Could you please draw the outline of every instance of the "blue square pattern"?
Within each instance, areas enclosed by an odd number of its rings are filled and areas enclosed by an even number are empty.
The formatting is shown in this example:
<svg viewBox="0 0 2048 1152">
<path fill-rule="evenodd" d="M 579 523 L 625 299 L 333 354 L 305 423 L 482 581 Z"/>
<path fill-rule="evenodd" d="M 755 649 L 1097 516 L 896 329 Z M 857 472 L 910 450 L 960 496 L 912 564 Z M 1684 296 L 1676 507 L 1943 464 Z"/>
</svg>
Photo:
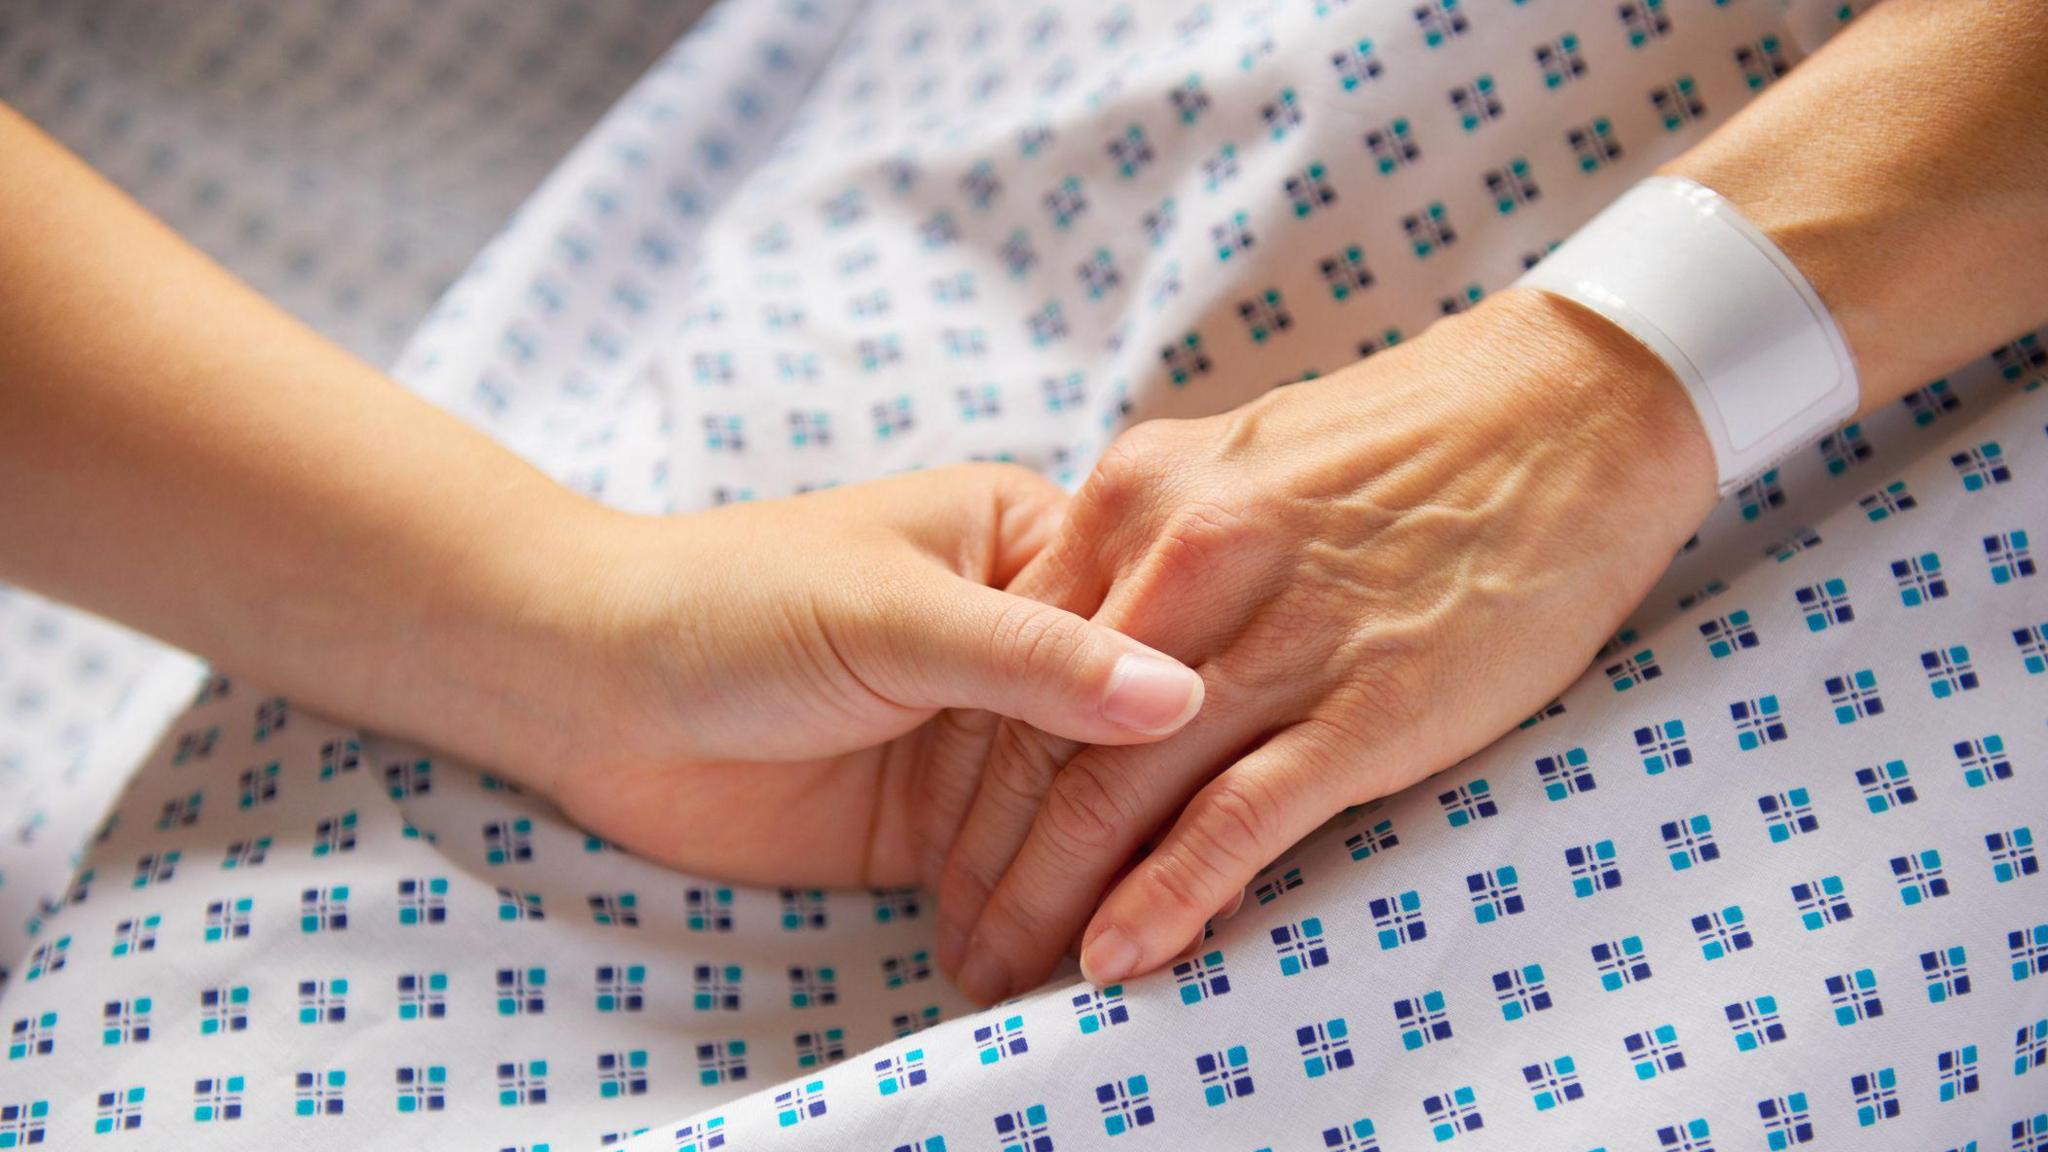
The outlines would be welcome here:
<svg viewBox="0 0 2048 1152">
<path fill-rule="evenodd" d="M 1270 936 L 1278 958 L 1279 967 L 1283 976 L 1296 976 L 1308 970 L 1326 965 L 1329 960 L 1329 951 L 1320 917 L 1309 917 L 1297 922 L 1281 925 L 1270 930 Z"/>
<path fill-rule="evenodd" d="M 1210 950 L 1173 966 L 1172 970 L 1181 1002 L 1186 1005 L 1192 1005 L 1212 997 L 1228 994 L 1232 989 L 1222 950 Z"/>
<path fill-rule="evenodd" d="M 2013 775 L 2013 769 L 2002 736 L 1994 733 L 1979 738 L 1954 742 L 1952 748 L 1967 787 L 1974 789 L 1995 782 L 2010 780 Z"/>
<path fill-rule="evenodd" d="M 1086 1036 L 1110 1027 L 1128 1023 L 1129 1011 L 1123 985 L 1116 984 L 1075 994 L 1071 999 L 1080 1032 Z"/>
<path fill-rule="evenodd" d="M 1552 1060 L 1524 1066 L 1522 1071 L 1534 1105 L 1539 1112 L 1547 1111 L 1566 1103 L 1582 1099 L 1585 1091 L 1579 1080 L 1574 1059 L 1568 1055 L 1563 1055 Z"/>
<path fill-rule="evenodd" d="M 1844 883 L 1838 875 L 1831 875 L 1817 879 L 1796 883 L 1791 888 L 1791 894 L 1800 914 L 1803 927 L 1809 931 L 1817 930 L 1830 924 L 1851 919 L 1854 912 L 1846 896 Z"/>
<path fill-rule="evenodd" d="M 1785 1040 L 1786 1032 L 1776 999 L 1771 995 L 1762 995 L 1750 1000 L 1733 1002 L 1724 1006 L 1724 1015 L 1729 1025 L 1738 1051 L 1748 1052 Z"/>
<path fill-rule="evenodd" d="M 1137 1128 L 1151 1125 L 1156 1117 L 1150 1098 L 1146 1075 L 1139 1074 L 1120 1080 L 1114 1080 L 1097 1086 L 1095 1093 L 1107 1135 L 1115 1137 Z"/>
<path fill-rule="evenodd" d="M 1710 818 L 1705 814 L 1698 814 L 1679 820 L 1664 822 L 1660 827 L 1660 832 L 1671 868 L 1675 871 L 1685 871 L 1695 866 L 1719 859 L 1720 851 L 1713 834 Z"/>
<path fill-rule="evenodd" d="M 1640 936 L 1632 935 L 1616 940 L 1597 943 L 1590 948 L 1602 989 L 1611 992 L 1652 977 L 1652 970 L 1647 958 L 1644 944 Z"/>
<path fill-rule="evenodd" d="M 1967 965 L 1967 953 L 1964 945 L 1955 945 L 1945 948 L 1925 951 L 1920 954 L 1919 961 L 1929 1002 L 1936 1005 L 1970 993 L 1972 984 Z"/>
<path fill-rule="evenodd" d="M 246 1077 L 239 1075 L 199 1078 L 195 1080 L 193 1118 L 195 1123 L 238 1120 L 243 1115 L 243 1099 L 246 1089 Z M 0 1128 L 0 1148 L 13 1147 L 5 1139 L 5 1130 Z M 0 1125 L 5 1123 L 4 1117 L 0 1117 Z"/>
<path fill-rule="evenodd" d="M 1706 642 L 1710 656 L 1716 660 L 1726 658 L 1737 652 L 1755 649 L 1760 643 L 1749 613 L 1744 609 L 1708 620 L 1699 625 L 1699 631 Z"/>
<path fill-rule="evenodd" d="M 1930 849 L 1893 857 L 1888 863 L 1898 887 L 1902 901 L 1908 907 L 1916 906 L 1926 901 L 1947 896 L 1950 890 L 1939 849 Z"/>
<path fill-rule="evenodd" d="M 94 1127 L 95 1135 L 105 1135 L 121 1131 L 129 1131 L 143 1127 L 146 1088 L 137 1086 L 115 1091 L 104 1091 L 98 1094 L 98 1106 Z"/>
<path fill-rule="evenodd" d="M 1818 819 L 1813 810 L 1809 792 L 1804 788 L 1794 788 L 1786 791 L 1758 797 L 1757 802 L 1759 810 L 1764 819 L 1769 839 L 1774 843 L 1782 843 L 1797 835 L 1813 833 L 1819 826 Z"/>
<path fill-rule="evenodd" d="M 1629 655 L 1624 656 L 1604 666 L 1603 671 L 1616 693 L 1626 692 L 1642 683 L 1661 678 L 1662 672 L 1653 651 L 1646 648 Z"/>
<path fill-rule="evenodd" d="M 1425 1097 L 1423 1104 L 1426 1122 L 1430 1124 L 1433 1137 L 1438 1143 L 1446 1142 L 1461 1134 L 1481 1130 L 1484 1126 L 1484 1119 L 1477 1105 L 1475 1090 L 1470 1086 L 1461 1086 L 1451 1090 Z"/>
<path fill-rule="evenodd" d="M 1659 775 L 1670 769 L 1686 767 L 1693 761 L 1683 720 L 1673 719 L 1657 724 L 1640 727 L 1634 730 L 1634 739 L 1647 775 Z"/>
<path fill-rule="evenodd" d="M 1777 563 L 1783 563 L 1802 553 L 1818 547 L 1822 542 L 1822 537 L 1810 527 L 1801 527 L 1765 548 L 1766 554 L 1771 555 Z"/>
<path fill-rule="evenodd" d="M 1505 917 L 1523 913 L 1525 905 L 1520 890 L 1517 871 L 1513 866 L 1503 866 L 1497 869 L 1470 874 L 1466 878 L 1469 896 L 1473 906 L 1476 922 L 1487 925 Z"/>
<path fill-rule="evenodd" d="M 1565 800 L 1573 795 L 1596 790 L 1596 781 L 1590 766 L 1588 755 L 1582 747 L 1574 747 L 1564 752 L 1540 757 L 1534 762 L 1547 799 L 1553 802 Z"/>
<path fill-rule="evenodd" d="M 1739 905 L 1731 905 L 1722 909 L 1697 915 L 1692 918 L 1691 925 L 1706 960 L 1713 962 L 1735 952 L 1747 950 L 1754 945 L 1753 937 L 1746 924 L 1744 912 Z"/>
<path fill-rule="evenodd" d="M 1541 964 L 1531 964 L 1498 972 L 1491 977 L 1492 988 L 1505 1020 L 1511 1023 L 1550 1008 L 1553 1002 Z"/>
<path fill-rule="evenodd" d="M 1730 715 L 1736 729 L 1738 746 L 1743 751 L 1752 751 L 1765 745 L 1780 742 L 1787 738 L 1788 730 L 1783 720 L 1779 701 L 1774 693 L 1751 699 L 1732 702 L 1729 706 Z"/>
<path fill-rule="evenodd" d="M 1983 536 L 1982 542 L 1993 585 L 2005 585 L 2015 580 L 2033 577 L 2038 569 L 2031 554 L 2029 536 L 2023 529 L 2010 532 Z"/>
<path fill-rule="evenodd" d="M 1880 488 L 1867 493 L 1858 499 L 1858 505 L 1871 523 L 1881 523 L 1900 513 L 1917 508 L 1917 500 L 1904 480 L 1896 480 Z"/>
<path fill-rule="evenodd" d="M 323 1071 L 298 1071 L 294 1079 L 294 1111 L 297 1116 L 306 1117 L 344 1114 L 346 1107 L 346 1070 L 330 1069 Z"/>
<path fill-rule="evenodd" d="M 1900 1113 L 1895 1069 L 1890 1066 L 1880 1069 L 1852 1075 L 1850 1082 L 1859 1127 L 1869 1127 L 1896 1118 Z"/>
<path fill-rule="evenodd" d="M 1867 808 L 1873 814 L 1879 814 L 1916 802 L 1919 797 L 1904 760 L 1892 759 L 1880 765 L 1858 768 L 1855 774 L 1857 784 L 1864 797 Z"/>
<path fill-rule="evenodd" d="M 1384 951 L 1427 938 L 1427 927 L 1422 915 L 1419 892 L 1411 889 L 1392 897 L 1373 898 L 1368 904 L 1368 910 L 1372 918 L 1379 947 Z"/>
<path fill-rule="evenodd" d="M 1393 1009 L 1404 1050 L 1414 1051 L 1433 1043 L 1452 1038 L 1453 1032 L 1448 1018 L 1446 997 L 1441 990 L 1432 990 L 1417 996 L 1404 998 L 1394 1002 Z M 2044 943 L 2044 949 L 2048 949 L 2048 943 Z"/>
<path fill-rule="evenodd" d="M 1198 1077 L 1203 1086 L 1205 1104 L 1209 1107 L 1218 1107 L 1229 1101 L 1251 1095 L 1255 1092 L 1255 1084 L 1250 1072 L 1247 1049 L 1240 1044 L 1220 1051 L 1200 1053 L 1195 1060 Z"/>
<path fill-rule="evenodd" d="M 1835 625 L 1853 622 L 1856 615 L 1845 582 L 1839 578 L 1830 578 L 1818 583 L 1795 590 L 1795 599 L 1809 632 L 1819 632 Z"/>
<path fill-rule="evenodd" d="M 1374 1122 L 1369 1118 L 1364 1117 L 1340 1127 L 1328 1128 L 1322 1131 L 1323 1152 L 1379 1152 Z"/>
<path fill-rule="evenodd" d="M 2021 655 L 2023 667 L 2028 675 L 2035 676 L 2048 674 L 2048 622 L 2012 629 L 2012 638 Z"/>
<path fill-rule="evenodd" d="M 1304 881 L 1302 870 L 1297 867 L 1288 869 L 1279 876 L 1268 880 L 1261 880 L 1254 889 L 1253 896 L 1256 903 L 1261 906 L 1273 903 L 1287 893 L 1301 887 Z"/>
<path fill-rule="evenodd" d="M 1927 677 L 1931 694 L 1937 699 L 1946 699 L 1976 689 L 1980 682 L 1967 646 L 1954 645 L 1923 652 L 1920 656 L 1921 665 Z"/>
<path fill-rule="evenodd" d="M 1990 832 L 1983 837 L 1993 866 L 1993 877 L 1996 882 L 2002 884 L 2040 873 L 2040 865 L 2033 832 L 2030 826 L 2021 826 L 2008 830 Z"/>
<path fill-rule="evenodd" d="M 821 1080 L 813 1080 L 777 1093 L 774 1100 L 779 1127 L 792 1127 L 826 1115 L 828 1110 L 825 1094 L 825 1083 Z"/>
<path fill-rule="evenodd" d="M 2010 955 L 2010 975 L 2017 982 L 2039 977 L 2048 977 L 2048 921 L 2028 929 L 2012 929 L 2007 934 L 2007 944 Z"/>
<path fill-rule="evenodd" d="M 1481 778 L 1439 794 L 1438 800 L 1450 825 L 1455 828 L 1464 827 L 1481 819 L 1491 818 L 1499 813 L 1488 780 Z"/>
<path fill-rule="evenodd" d="M 990 1065 L 1011 1057 L 1023 1055 L 1029 1051 L 1028 1039 L 1025 1033 L 1023 1017 L 1019 1014 L 1013 1014 L 975 1028 L 973 1035 L 980 1064 Z"/>
<path fill-rule="evenodd" d="M 1353 1064 L 1354 1057 L 1349 1040 L 1348 1024 L 1344 1018 L 1338 1017 L 1323 1022 L 1300 1026 L 1296 1030 L 1296 1041 L 1303 1060 L 1305 1075 L 1310 1079 L 1318 1079 L 1330 1073 L 1350 1068 Z"/>
<path fill-rule="evenodd" d="M 1781 1097 L 1772 1097 L 1758 1102 L 1758 1112 L 1766 1133 L 1766 1144 L 1770 1152 L 1785 1152 L 1796 1145 L 1811 1142 L 1814 1132 L 1809 1105 L 1804 1092 L 1794 1092 Z"/>
<path fill-rule="evenodd" d="M 728 1041 L 703 1042 L 697 1045 L 696 1054 L 700 1084 L 707 1087 L 725 1083 L 738 1083 L 748 1078 L 747 1047 L 745 1040 L 735 1039 Z"/>
<path fill-rule="evenodd" d="M 2027 1075 L 2048 1065 L 2048 1016 L 2021 1026 L 2015 1032 L 2013 1073 L 2015 1077 Z"/>
<path fill-rule="evenodd" d="M 0 1150 L 41 1143 L 46 1135 L 49 1107 L 47 1099 L 0 1105 Z"/>
<path fill-rule="evenodd" d="M 1627 1035 L 1623 1042 L 1626 1056 L 1639 1080 L 1650 1080 L 1659 1075 L 1684 1069 L 1688 1062 L 1678 1042 L 1675 1027 L 1668 1023 Z"/>
<path fill-rule="evenodd" d="M 1916 608 L 1936 600 L 1945 599 L 1950 592 L 1939 555 L 1932 551 L 1891 562 L 1890 569 L 1900 594 L 1902 605 L 1907 608 Z"/>
<path fill-rule="evenodd" d="M 1398 837 L 1394 831 L 1391 819 L 1382 819 L 1369 828 L 1352 834 L 1346 838 L 1345 845 L 1353 861 L 1359 861 L 1397 846 L 1399 842 Z"/>
<path fill-rule="evenodd" d="M 1827 976 L 1824 981 L 1835 1021 L 1838 1025 L 1847 1027 L 1869 1019 L 1880 1017 L 1885 1013 L 1873 969 L 1863 968 L 1852 972 Z"/>
<path fill-rule="evenodd" d="M 993 1123 L 1000 1152 L 1053 1152 L 1053 1145 L 1050 1135 L 1047 1109 L 1043 1103 L 1035 1103 L 1019 1111 L 1003 1113 L 994 1117 Z"/>
<path fill-rule="evenodd" d="M 1937 1056 L 1938 1095 L 1940 1102 L 1947 1103 L 1977 1092 L 1981 1086 L 1979 1053 L 1975 1044 L 1939 1052 Z"/>
<path fill-rule="evenodd" d="M 2001 445 L 1995 441 L 1987 441 L 1977 446 L 1953 453 L 1950 458 L 1967 492 L 1978 492 L 1990 487 L 2007 483 L 2012 475 L 2004 457 Z"/>
<path fill-rule="evenodd" d="M 1824 688 L 1829 697 L 1837 723 L 1843 725 L 1853 724 L 1860 719 L 1881 715 L 1884 711 L 1884 705 L 1873 669 L 1861 669 L 1847 674 L 1828 677 L 1824 682 Z"/>
<path fill-rule="evenodd" d="M 1583 899 L 1597 892 L 1620 887 L 1624 881 L 1618 864 L 1616 848 L 1611 838 L 1590 844 L 1568 847 L 1565 851 L 1565 858 L 1572 881 L 1574 897 Z"/>
</svg>

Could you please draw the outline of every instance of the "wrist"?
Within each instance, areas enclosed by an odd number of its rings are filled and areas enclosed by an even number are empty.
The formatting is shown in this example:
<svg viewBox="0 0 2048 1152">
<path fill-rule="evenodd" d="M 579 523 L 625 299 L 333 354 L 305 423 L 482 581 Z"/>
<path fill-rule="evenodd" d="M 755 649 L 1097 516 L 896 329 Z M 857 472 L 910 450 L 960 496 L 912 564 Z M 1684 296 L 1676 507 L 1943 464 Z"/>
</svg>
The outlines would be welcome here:
<svg viewBox="0 0 2048 1152">
<path fill-rule="evenodd" d="M 364 717 L 374 724 L 464 758 L 548 794 L 605 733 L 605 715 L 623 700 L 623 574 L 645 528 L 639 519 L 596 504 L 560 488 L 514 501 L 501 517 L 479 517 L 476 534 L 457 562 L 424 574 L 409 623 L 385 645 L 389 654 Z"/>
<path fill-rule="evenodd" d="M 1700 416 L 1679 381 L 1653 353 L 1608 319 L 1575 303 L 1539 291 L 1514 288 L 1491 297 L 1459 320 L 1459 330 L 1446 323 L 1442 335 L 1498 365 L 1467 403 L 1496 421 L 1521 428 L 1520 441 L 1539 445 L 1559 461 L 1559 482 L 1576 485 L 1597 502 L 1630 506 L 1639 527 L 1650 528 L 1674 548 L 1692 534 L 1716 502 L 1716 466 Z"/>
</svg>

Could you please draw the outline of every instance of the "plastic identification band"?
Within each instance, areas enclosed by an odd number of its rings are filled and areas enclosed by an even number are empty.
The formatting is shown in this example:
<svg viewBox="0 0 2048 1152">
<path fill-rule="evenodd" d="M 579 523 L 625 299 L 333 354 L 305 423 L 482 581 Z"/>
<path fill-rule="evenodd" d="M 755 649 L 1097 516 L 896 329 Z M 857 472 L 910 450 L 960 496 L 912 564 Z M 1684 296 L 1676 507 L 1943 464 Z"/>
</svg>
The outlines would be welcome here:
<svg viewBox="0 0 2048 1152">
<path fill-rule="evenodd" d="M 1860 391 L 1854 361 L 1839 328 L 1814 289 L 1781 250 L 1719 194 L 1692 181 L 1654 176 L 1635 185 L 1521 277 L 1516 284 L 1572 299 L 1615 322 L 1667 364 L 1691 396 L 1713 448 L 1719 490 L 1724 496 L 1855 414 Z"/>
</svg>

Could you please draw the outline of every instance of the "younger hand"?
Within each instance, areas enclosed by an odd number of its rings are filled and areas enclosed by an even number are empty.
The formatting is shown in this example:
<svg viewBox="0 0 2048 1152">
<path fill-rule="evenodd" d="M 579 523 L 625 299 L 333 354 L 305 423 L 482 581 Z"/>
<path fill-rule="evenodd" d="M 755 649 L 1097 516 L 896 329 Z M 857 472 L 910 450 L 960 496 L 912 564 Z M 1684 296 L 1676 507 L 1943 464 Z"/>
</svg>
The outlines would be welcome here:
<svg viewBox="0 0 2048 1152">
<path fill-rule="evenodd" d="M 999 591 L 1056 529 L 1066 496 L 1051 483 L 1019 467 L 970 464 L 670 519 L 611 518 L 583 545 L 567 550 L 539 605 L 562 616 L 569 649 L 535 669 L 562 698 L 544 709 L 558 729 L 509 749 L 511 773 L 550 796 L 578 823 L 645 856 L 684 869 L 760 883 L 899 885 L 918 878 L 908 809 L 927 800 L 920 768 L 946 731 L 930 722 L 943 708 L 987 709 L 1082 742 L 1115 745 L 1156 739 L 1182 726 L 1200 705 L 1201 681 L 1178 663 L 1080 616 Z"/>
</svg>

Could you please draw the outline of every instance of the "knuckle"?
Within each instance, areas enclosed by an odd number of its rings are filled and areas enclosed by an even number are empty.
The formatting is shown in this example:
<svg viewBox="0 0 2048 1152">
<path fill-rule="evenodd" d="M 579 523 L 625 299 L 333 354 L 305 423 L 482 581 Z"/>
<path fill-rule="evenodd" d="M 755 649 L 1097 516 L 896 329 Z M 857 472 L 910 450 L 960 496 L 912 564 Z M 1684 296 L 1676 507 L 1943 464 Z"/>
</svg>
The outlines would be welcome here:
<svg viewBox="0 0 2048 1152">
<path fill-rule="evenodd" d="M 1229 566 L 1253 544 L 1258 533 L 1246 509 L 1233 500 L 1211 496 L 1187 500 L 1175 508 L 1156 537 L 1149 560 L 1156 576 L 1174 582 L 1204 580 Z"/>
<path fill-rule="evenodd" d="M 1427 702 L 1435 696 L 1435 646 L 1424 641 L 1422 636 L 1402 629 L 1372 628 L 1352 640 L 1342 658 L 1342 665 L 1351 671 L 1332 692 L 1333 713 L 1326 723 L 1358 740 L 1371 740 L 1413 730 L 1426 721 Z"/>
<path fill-rule="evenodd" d="M 1039 946 L 1050 936 L 1051 928 L 1048 918 L 1037 908 L 1014 893 L 1006 884 L 995 891 L 989 899 L 974 930 L 974 937 L 985 946 L 995 948 L 999 954 L 1014 958 L 1031 948 Z"/>
<path fill-rule="evenodd" d="M 1078 645 L 1067 617 L 1058 610 L 1043 604 L 1018 598 L 998 614 L 991 636 L 991 666 L 1014 669 L 1030 680 L 1050 678 L 1068 670 L 1076 657 Z"/>
<path fill-rule="evenodd" d="M 1065 767 L 1054 780 L 1046 798 L 1043 816 L 1052 846 L 1072 858 L 1093 859 L 1114 848 L 1128 819 L 1105 775 L 1087 760 L 1076 760 Z"/>
<path fill-rule="evenodd" d="M 1005 813 L 1026 814 L 1036 810 L 1057 770 L 1057 763 L 1046 737 L 1035 729 L 1016 723 L 1004 723 L 997 732 L 983 786 L 989 791 L 988 802 Z"/>
<path fill-rule="evenodd" d="M 1174 449 L 1171 421 L 1155 420 L 1133 426 L 1117 437 L 1102 454 L 1084 487 L 1084 494 L 1093 503 L 1113 512 L 1147 496 L 1167 475 L 1178 454 Z"/>
<path fill-rule="evenodd" d="M 1270 785 L 1254 778 L 1226 775 L 1212 785 L 1188 831 L 1201 859 L 1218 872 L 1247 873 L 1259 868 L 1273 828 L 1273 815 L 1281 799 Z"/>
<path fill-rule="evenodd" d="M 968 920 L 972 920 L 972 914 L 985 906 L 993 890 L 993 882 L 984 875 L 978 863 L 965 854 L 957 850 L 948 855 L 943 871 L 939 892 L 942 914 L 962 910 L 968 911 Z"/>
<path fill-rule="evenodd" d="M 1208 917 L 1221 902 L 1223 882 L 1213 866 L 1184 849 L 1155 854 L 1139 866 L 1144 884 L 1156 894 L 1155 900 L 1179 918 L 1195 921 Z"/>
</svg>

